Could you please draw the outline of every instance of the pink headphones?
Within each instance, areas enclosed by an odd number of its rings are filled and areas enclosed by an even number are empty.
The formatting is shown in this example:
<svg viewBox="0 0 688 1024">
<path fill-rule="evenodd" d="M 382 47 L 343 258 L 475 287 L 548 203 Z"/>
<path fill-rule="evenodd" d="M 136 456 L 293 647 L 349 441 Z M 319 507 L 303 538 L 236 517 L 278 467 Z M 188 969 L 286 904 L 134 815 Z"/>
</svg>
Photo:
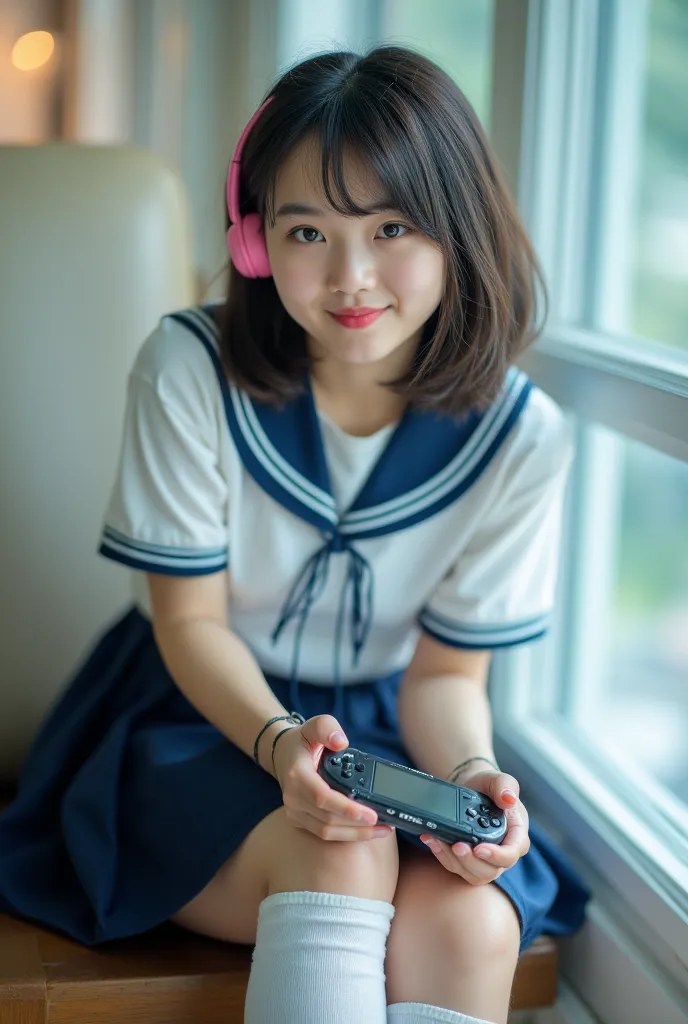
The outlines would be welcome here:
<svg viewBox="0 0 688 1024">
<path fill-rule="evenodd" d="M 262 229 L 261 218 L 258 213 L 251 213 L 241 218 L 239 204 L 241 155 L 245 141 L 253 126 L 272 99 L 271 96 L 256 112 L 246 126 L 240 138 L 230 165 L 227 183 L 227 204 L 231 225 L 227 233 L 227 244 L 232 261 L 238 272 L 243 276 L 251 278 L 268 278 L 272 276 L 268 254 Z"/>
</svg>

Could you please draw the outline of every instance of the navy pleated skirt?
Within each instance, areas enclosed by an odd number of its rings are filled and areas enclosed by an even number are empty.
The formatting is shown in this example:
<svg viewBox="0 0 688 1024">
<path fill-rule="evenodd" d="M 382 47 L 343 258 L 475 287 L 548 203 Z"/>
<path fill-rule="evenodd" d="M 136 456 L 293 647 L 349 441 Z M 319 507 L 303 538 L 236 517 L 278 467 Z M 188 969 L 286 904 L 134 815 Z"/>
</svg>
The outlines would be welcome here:
<svg viewBox="0 0 688 1024">
<path fill-rule="evenodd" d="M 24 764 L 17 797 L 0 817 L 0 909 L 67 933 L 87 946 L 143 932 L 165 921 L 200 892 L 258 822 L 282 804 L 278 783 L 194 710 L 172 680 L 158 652 L 149 621 L 133 608 L 103 635 L 44 721 Z M 562 854 L 531 821 L 531 850 L 494 882 L 508 894 L 520 915 L 523 950 L 541 933 L 568 934 L 580 927 L 589 893 Z M 351 744 L 413 767 L 398 738 L 396 699 L 400 676 L 345 687 L 342 723 Z M 307 717 L 332 711 L 334 688 L 301 684 L 301 711 Z M 289 681 L 268 676 L 269 685 L 287 707 Z M 398 831 L 398 837 L 426 849 L 416 838 Z"/>
</svg>

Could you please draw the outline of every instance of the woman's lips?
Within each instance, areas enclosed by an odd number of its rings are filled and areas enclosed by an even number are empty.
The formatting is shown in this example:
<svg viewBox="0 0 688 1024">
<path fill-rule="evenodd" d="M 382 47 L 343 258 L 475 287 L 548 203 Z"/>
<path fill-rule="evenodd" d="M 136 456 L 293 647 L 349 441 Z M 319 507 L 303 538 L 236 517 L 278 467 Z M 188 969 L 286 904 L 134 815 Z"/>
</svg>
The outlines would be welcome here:
<svg viewBox="0 0 688 1024">
<path fill-rule="evenodd" d="M 373 323 L 385 312 L 387 307 L 377 309 L 363 310 L 352 312 L 329 313 L 343 327 L 355 329 L 360 329 L 368 326 Z"/>
</svg>

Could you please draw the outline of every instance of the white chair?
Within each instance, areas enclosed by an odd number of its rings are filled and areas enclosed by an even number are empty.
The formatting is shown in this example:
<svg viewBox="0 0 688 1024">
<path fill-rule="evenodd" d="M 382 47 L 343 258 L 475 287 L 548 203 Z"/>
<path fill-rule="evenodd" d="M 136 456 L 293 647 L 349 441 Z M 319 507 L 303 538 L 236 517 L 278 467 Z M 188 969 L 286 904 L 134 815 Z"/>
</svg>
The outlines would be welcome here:
<svg viewBox="0 0 688 1024">
<path fill-rule="evenodd" d="M 123 416 L 127 373 L 139 345 L 163 313 L 193 301 L 190 238 L 186 197 L 181 181 L 151 153 L 128 148 L 59 144 L 0 147 L 0 546 L 0 779 L 12 780 L 47 707 L 97 633 L 129 600 L 129 574 L 96 555 L 100 524 L 114 476 Z"/>
</svg>

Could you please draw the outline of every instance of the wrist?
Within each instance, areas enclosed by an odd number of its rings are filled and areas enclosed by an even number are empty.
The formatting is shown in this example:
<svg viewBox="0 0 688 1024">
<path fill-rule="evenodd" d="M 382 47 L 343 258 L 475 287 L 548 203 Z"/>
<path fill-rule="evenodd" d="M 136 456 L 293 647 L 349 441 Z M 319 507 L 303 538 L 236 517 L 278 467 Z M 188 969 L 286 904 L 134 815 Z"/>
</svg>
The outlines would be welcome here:
<svg viewBox="0 0 688 1024">
<path fill-rule="evenodd" d="M 447 780 L 455 784 L 460 784 L 459 780 L 463 777 L 469 776 L 481 771 L 493 770 L 498 772 L 501 771 L 494 756 L 490 757 L 486 755 L 476 755 L 465 759 L 455 766 L 446 776 Z"/>
<path fill-rule="evenodd" d="M 281 730 L 286 727 L 288 723 L 284 720 L 273 723 L 265 730 L 260 739 L 258 749 L 258 763 L 261 768 L 269 774 L 274 775 L 272 764 L 271 752 L 272 742 Z"/>
<path fill-rule="evenodd" d="M 272 740 L 270 758 L 270 767 L 269 772 L 281 786 L 281 783 L 276 764 L 276 754 L 280 749 L 284 749 L 281 745 L 283 738 L 287 742 L 285 734 L 301 727 L 296 724 L 289 724 L 282 722 L 283 729 L 277 731 Z"/>
<path fill-rule="evenodd" d="M 268 720 L 259 733 L 254 746 L 254 761 L 269 774 L 275 777 L 272 753 L 272 746 L 277 736 L 286 728 L 292 728 L 300 726 L 304 721 L 303 717 L 293 712 L 289 715 L 286 711 L 284 715 L 276 717 L 274 721 Z"/>
</svg>

